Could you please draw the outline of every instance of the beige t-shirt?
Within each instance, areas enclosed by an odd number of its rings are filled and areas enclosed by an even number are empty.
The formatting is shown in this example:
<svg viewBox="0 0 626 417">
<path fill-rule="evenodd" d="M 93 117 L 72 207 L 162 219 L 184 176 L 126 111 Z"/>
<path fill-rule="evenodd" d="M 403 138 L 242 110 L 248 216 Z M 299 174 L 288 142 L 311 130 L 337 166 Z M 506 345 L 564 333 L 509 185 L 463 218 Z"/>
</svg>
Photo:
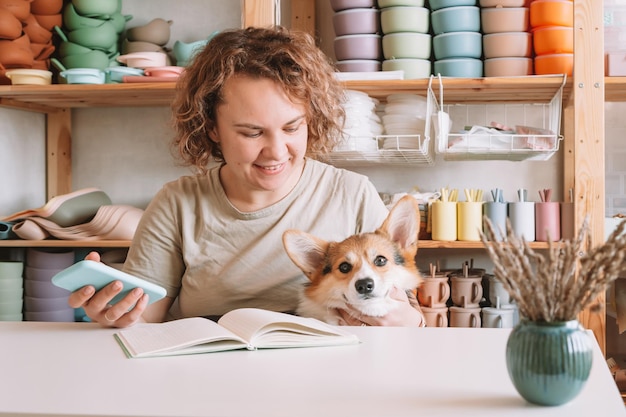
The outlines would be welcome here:
<svg viewBox="0 0 626 417">
<path fill-rule="evenodd" d="M 381 225 L 388 212 L 371 182 L 363 175 L 307 159 L 301 178 L 290 194 L 276 204 L 256 212 L 242 213 L 229 203 L 219 179 L 219 167 L 212 168 L 206 175 L 182 177 L 165 185 L 148 206 L 138 227 L 125 264 L 125 271 L 165 287 L 168 295 L 177 299 L 171 313 L 174 318 L 193 316 L 219 316 L 235 308 L 254 307 L 278 311 L 294 311 L 297 305 L 298 295 L 307 279 L 286 255 L 282 242 L 282 233 L 288 229 L 300 229 L 327 240 L 342 240 L 353 234 L 373 231 Z"/>
</svg>

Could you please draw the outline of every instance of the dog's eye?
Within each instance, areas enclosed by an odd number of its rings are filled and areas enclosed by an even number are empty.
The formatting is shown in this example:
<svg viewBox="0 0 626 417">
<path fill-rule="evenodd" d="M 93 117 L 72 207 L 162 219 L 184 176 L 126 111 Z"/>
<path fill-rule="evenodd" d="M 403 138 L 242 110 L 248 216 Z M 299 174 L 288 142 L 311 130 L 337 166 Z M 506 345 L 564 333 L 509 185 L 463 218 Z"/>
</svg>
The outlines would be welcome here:
<svg viewBox="0 0 626 417">
<path fill-rule="evenodd" d="M 374 265 L 379 266 L 385 266 L 387 262 L 387 258 L 385 258 L 385 257 L 380 255 L 376 257 L 374 261 Z"/>
<path fill-rule="evenodd" d="M 339 268 L 338 268 L 341 273 L 349 273 L 352 269 L 352 265 L 346 262 L 342 262 L 339 266 Z"/>
</svg>

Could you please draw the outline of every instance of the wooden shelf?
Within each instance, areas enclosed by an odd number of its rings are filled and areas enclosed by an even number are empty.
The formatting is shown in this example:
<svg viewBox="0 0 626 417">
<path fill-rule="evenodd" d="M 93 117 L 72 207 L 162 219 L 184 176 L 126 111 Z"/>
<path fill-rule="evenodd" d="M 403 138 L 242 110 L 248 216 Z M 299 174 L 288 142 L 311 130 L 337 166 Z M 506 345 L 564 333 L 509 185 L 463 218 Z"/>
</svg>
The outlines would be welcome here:
<svg viewBox="0 0 626 417">
<path fill-rule="evenodd" d="M 46 86 L 0 86 L 0 106 L 48 113 L 67 108 L 102 107 L 131 107 L 170 106 L 176 87 L 175 81 L 166 83 L 141 83 L 90 85 L 55 84 Z M 441 82 L 445 90 L 447 102 L 460 103 L 512 102 L 521 103 L 548 103 L 564 82 L 564 76 L 498 77 L 490 77 L 470 79 L 464 78 L 442 78 Z M 368 92 L 371 96 L 379 99 L 394 93 L 409 93 L 426 94 L 430 79 L 410 80 L 345 81 L 346 88 Z M 563 99 L 567 99 L 571 90 L 571 81 L 566 81 Z M 438 91 L 440 82 L 438 78 L 433 78 L 433 91 Z M 626 78 L 622 88 L 626 93 Z"/>
<path fill-rule="evenodd" d="M 626 77 L 605 77 L 605 101 L 610 102 L 621 102 L 626 101 Z"/>
<path fill-rule="evenodd" d="M 0 248 L 5 247 L 40 247 L 57 248 L 61 247 L 90 248 L 94 247 L 107 248 L 125 248 L 130 247 L 131 241 L 127 240 L 80 240 L 78 241 L 49 239 L 51 240 L 0 240 Z M 455 241 L 445 241 L 419 240 L 419 249 L 484 249 L 483 242 Z M 549 245 L 545 242 L 530 242 L 530 247 L 534 249 L 547 249 Z"/>
</svg>

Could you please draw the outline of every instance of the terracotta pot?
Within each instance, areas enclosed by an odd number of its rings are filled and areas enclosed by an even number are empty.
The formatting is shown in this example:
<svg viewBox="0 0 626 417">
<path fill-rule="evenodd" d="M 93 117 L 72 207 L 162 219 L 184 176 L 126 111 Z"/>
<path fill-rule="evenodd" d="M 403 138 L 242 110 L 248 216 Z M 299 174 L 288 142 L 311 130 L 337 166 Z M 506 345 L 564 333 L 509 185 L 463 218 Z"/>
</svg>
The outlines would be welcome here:
<svg viewBox="0 0 626 417">
<path fill-rule="evenodd" d="M 26 20 L 31 13 L 30 9 L 32 0 L 0 0 L 0 7 L 9 11 L 22 22 L 26 21 Z"/>
<path fill-rule="evenodd" d="M 0 8 L 0 38 L 5 39 L 15 39 L 19 37 L 22 33 L 22 24 L 20 20 L 7 9 Z"/>
</svg>

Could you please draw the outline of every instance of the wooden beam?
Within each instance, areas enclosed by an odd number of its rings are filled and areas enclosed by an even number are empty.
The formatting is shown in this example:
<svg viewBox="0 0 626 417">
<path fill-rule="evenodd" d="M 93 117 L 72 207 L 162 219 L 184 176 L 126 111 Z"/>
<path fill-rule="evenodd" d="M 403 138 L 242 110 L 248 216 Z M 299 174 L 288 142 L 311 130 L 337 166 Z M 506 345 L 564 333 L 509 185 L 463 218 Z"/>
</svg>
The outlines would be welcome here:
<svg viewBox="0 0 626 417">
<path fill-rule="evenodd" d="M 591 245 L 595 246 L 604 242 L 605 192 L 604 90 L 604 50 L 597 45 L 603 45 L 604 39 L 603 14 L 603 0 L 574 0 L 574 41 L 575 49 L 571 108 L 566 111 L 566 120 L 574 126 L 568 133 L 571 144 L 571 161 L 567 161 L 568 182 L 573 184 L 576 215 L 576 229 L 579 230 L 585 218 L 589 216 Z M 606 348 L 606 310 L 604 293 L 591 308 L 581 313 L 580 320 L 583 325 L 593 331 L 603 352 Z M 566 189 L 573 188 L 566 183 Z"/>
<path fill-rule="evenodd" d="M 315 1 L 311 0 L 291 0 L 291 23 L 290 25 L 291 29 L 303 31 L 307 32 L 315 37 L 316 28 L 315 11 Z"/>
<path fill-rule="evenodd" d="M 46 118 L 47 122 L 46 131 L 46 149 L 47 183 L 46 191 L 48 200 L 53 197 L 71 192 L 72 165 L 71 164 L 71 109 L 67 108 L 60 111 L 48 113 Z"/>
<path fill-rule="evenodd" d="M 276 0 L 242 0 L 242 24 L 244 28 L 252 26 L 264 27 L 271 26 L 277 23 L 276 20 Z"/>
</svg>

